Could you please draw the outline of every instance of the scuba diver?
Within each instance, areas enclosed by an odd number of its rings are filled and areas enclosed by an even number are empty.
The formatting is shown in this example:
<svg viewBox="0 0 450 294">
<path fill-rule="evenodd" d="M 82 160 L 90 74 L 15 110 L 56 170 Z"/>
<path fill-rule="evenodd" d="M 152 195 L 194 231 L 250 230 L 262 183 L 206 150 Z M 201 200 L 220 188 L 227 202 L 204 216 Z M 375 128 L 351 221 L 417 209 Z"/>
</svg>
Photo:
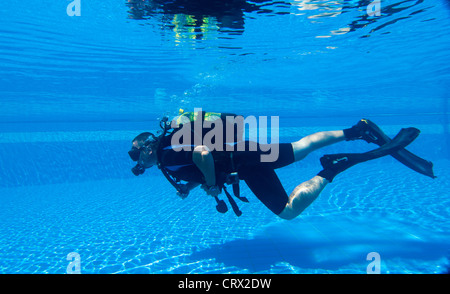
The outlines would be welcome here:
<svg viewBox="0 0 450 294">
<path fill-rule="evenodd" d="M 403 129 L 392 139 L 385 135 L 381 129 L 368 119 L 362 119 L 353 127 L 341 130 L 316 132 L 292 143 L 277 143 L 279 152 L 277 159 L 271 162 L 261 162 L 261 156 L 267 153 L 270 146 L 249 141 L 243 141 L 242 136 L 243 130 L 231 124 L 235 132 L 233 137 L 223 137 L 223 145 L 232 146 L 239 142 L 244 144 L 245 149 L 224 148 L 220 150 L 206 144 L 191 144 L 195 139 L 195 130 L 189 123 L 197 120 L 223 122 L 222 126 L 231 127 L 226 119 L 240 117 L 233 114 L 206 112 L 184 112 L 180 109 L 180 115 L 170 122 L 165 117 L 160 124 L 162 132 L 157 136 L 149 132 L 142 133 L 132 140 L 132 147 L 129 153 L 131 159 L 138 163 L 132 169 L 133 174 L 140 175 L 155 164 L 176 189 L 179 196 L 184 199 L 188 196 L 190 190 L 200 185 L 205 192 L 216 200 L 216 210 L 224 214 L 228 209 L 226 203 L 217 197 L 223 191 L 237 216 L 242 214 L 233 198 L 228 191 L 226 185 L 232 185 L 235 197 L 244 202 L 248 202 L 247 198 L 240 196 L 239 181 L 243 180 L 259 200 L 276 215 L 283 219 L 291 220 L 299 215 L 318 197 L 321 192 L 338 174 L 359 163 L 390 155 L 408 167 L 424 175 L 435 178 L 432 163 L 419 157 L 404 148 L 419 136 L 420 131 L 412 127 Z M 301 160 L 314 151 L 323 147 L 343 141 L 353 140 L 361 140 L 378 145 L 378 148 L 364 153 L 346 153 L 325 155 L 319 159 L 323 169 L 311 179 L 299 184 L 288 196 L 274 170 Z M 181 144 L 174 136 L 186 125 L 190 131 L 193 139 Z"/>
</svg>

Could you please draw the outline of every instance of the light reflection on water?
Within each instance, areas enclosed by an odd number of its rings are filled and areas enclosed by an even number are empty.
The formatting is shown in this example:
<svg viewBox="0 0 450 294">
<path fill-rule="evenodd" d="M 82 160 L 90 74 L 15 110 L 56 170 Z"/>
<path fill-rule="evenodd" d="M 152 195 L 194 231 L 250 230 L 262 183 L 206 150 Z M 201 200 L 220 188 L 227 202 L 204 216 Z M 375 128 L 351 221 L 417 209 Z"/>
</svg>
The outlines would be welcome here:
<svg viewBox="0 0 450 294">
<path fill-rule="evenodd" d="M 70 18 L 56 5 L 24 12 L 13 2 L 0 32 L 2 66 L 0 72 L 3 83 L 1 116 L 7 121 L 72 120 L 108 121 L 113 120 L 139 120 L 158 117 L 163 112 L 200 106 L 234 112 L 238 109 L 255 115 L 270 110 L 290 116 L 324 116 L 349 114 L 347 105 L 352 105 L 354 112 L 373 114 L 398 114 L 409 108 L 411 113 L 441 113 L 445 94 L 441 80 L 448 79 L 448 50 L 445 44 L 447 7 L 439 1 L 405 0 L 382 1 L 381 16 L 368 16 L 367 8 L 371 1 L 243 1 L 132 0 L 111 5 L 95 1 L 83 2 L 82 16 Z M 411 97 L 417 97 L 415 105 L 407 104 Z M 442 28 L 434 30 L 438 23 Z"/>
<path fill-rule="evenodd" d="M 192 1 L 178 0 L 174 1 L 142 0 L 127 0 L 128 14 L 130 19 L 149 21 L 149 23 L 143 23 L 152 25 L 166 32 L 171 30 L 175 32 L 174 38 L 178 43 L 182 38 L 199 40 L 211 38 L 231 38 L 244 34 L 246 21 L 263 16 L 268 17 L 299 17 L 311 24 L 322 23 L 331 18 L 339 17 L 345 14 L 352 14 L 350 19 L 345 18 L 339 28 L 335 28 L 323 35 L 317 35 L 318 38 L 329 37 L 333 35 L 340 35 L 356 31 L 369 25 L 373 27 L 369 33 L 359 37 L 366 37 L 399 21 L 410 18 L 418 14 L 426 12 L 431 6 L 414 7 L 423 3 L 423 0 L 385 1 L 375 7 L 381 9 L 380 13 L 375 15 L 372 11 L 373 2 L 368 0 L 352 1 L 341 0 L 327 1 L 302 0 L 286 1 L 246 1 L 242 0 L 228 1 Z M 384 30 L 383 34 L 388 34 L 389 30 Z"/>
</svg>

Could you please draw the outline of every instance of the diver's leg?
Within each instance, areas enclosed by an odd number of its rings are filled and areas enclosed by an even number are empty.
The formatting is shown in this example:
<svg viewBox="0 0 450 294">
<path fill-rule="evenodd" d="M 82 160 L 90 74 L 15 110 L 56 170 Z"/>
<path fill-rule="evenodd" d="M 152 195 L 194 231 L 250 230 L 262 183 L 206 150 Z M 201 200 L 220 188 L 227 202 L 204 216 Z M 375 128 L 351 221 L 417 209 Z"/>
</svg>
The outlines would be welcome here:
<svg viewBox="0 0 450 294">
<path fill-rule="evenodd" d="M 310 153 L 320 148 L 345 140 L 350 141 L 360 139 L 362 139 L 368 142 L 374 142 L 381 146 L 382 140 L 381 142 L 378 133 L 381 131 L 376 129 L 374 124 L 364 119 L 362 119 L 355 125 L 350 128 L 336 131 L 327 131 L 315 133 L 305 137 L 298 141 L 291 143 L 294 151 L 295 161 L 303 159 Z"/>
<path fill-rule="evenodd" d="M 336 175 L 357 164 L 389 155 L 393 152 L 405 147 L 416 139 L 420 132 L 417 128 L 404 128 L 388 143 L 374 150 L 363 153 L 347 153 L 331 155 L 326 155 L 321 158 L 321 163 L 324 168 L 319 174 L 310 180 L 297 186 L 289 196 L 286 204 L 283 210 L 278 215 L 284 219 L 292 219 L 297 216 L 315 200 L 328 183 L 330 183 Z"/>
<path fill-rule="evenodd" d="M 296 142 L 291 143 L 293 148 L 294 153 L 295 161 L 298 161 L 303 159 L 310 153 L 320 148 L 336 143 L 346 140 L 343 129 L 337 131 L 325 131 L 312 134 L 307 136 Z"/>
<path fill-rule="evenodd" d="M 318 175 L 310 180 L 298 185 L 290 195 L 287 203 L 285 207 L 282 211 L 278 216 L 283 219 L 289 220 L 293 219 L 303 212 L 319 195 L 321 192 L 329 182 L 324 178 Z"/>
</svg>

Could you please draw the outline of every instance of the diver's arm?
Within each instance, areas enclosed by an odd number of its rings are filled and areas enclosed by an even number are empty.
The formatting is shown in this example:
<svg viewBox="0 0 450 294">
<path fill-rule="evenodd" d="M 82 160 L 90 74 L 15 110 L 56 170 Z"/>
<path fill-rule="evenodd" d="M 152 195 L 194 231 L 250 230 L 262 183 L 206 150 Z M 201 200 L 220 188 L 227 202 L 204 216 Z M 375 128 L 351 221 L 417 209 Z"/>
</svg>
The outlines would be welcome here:
<svg viewBox="0 0 450 294">
<path fill-rule="evenodd" d="M 204 176 L 205 180 L 205 184 L 208 186 L 215 186 L 216 182 L 215 167 L 213 157 L 208 147 L 203 145 L 199 145 L 194 148 L 193 155 L 193 161 L 200 170 Z"/>
<path fill-rule="evenodd" d="M 190 182 L 186 183 L 186 186 L 189 191 L 190 191 L 195 188 L 199 186 L 201 184 L 199 183 L 193 182 Z"/>
</svg>

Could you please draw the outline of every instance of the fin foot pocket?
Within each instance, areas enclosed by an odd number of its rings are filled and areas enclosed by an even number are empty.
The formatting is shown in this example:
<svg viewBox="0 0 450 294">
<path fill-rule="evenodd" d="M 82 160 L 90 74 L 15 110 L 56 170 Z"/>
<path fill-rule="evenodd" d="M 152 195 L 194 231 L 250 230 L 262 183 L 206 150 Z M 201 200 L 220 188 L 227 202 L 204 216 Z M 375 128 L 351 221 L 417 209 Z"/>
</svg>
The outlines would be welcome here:
<svg viewBox="0 0 450 294">
<path fill-rule="evenodd" d="M 405 147 L 415 140 L 421 131 L 415 128 L 406 128 L 401 130 L 393 140 L 374 150 L 364 153 L 348 153 L 324 155 L 320 160 L 321 164 L 324 169 L 318 175 L 323 177 L 331 183 L 336 175 L 357 164 L 360 163 L 378 158 L 388 155 L 400 149 Z"/>
</svg>

